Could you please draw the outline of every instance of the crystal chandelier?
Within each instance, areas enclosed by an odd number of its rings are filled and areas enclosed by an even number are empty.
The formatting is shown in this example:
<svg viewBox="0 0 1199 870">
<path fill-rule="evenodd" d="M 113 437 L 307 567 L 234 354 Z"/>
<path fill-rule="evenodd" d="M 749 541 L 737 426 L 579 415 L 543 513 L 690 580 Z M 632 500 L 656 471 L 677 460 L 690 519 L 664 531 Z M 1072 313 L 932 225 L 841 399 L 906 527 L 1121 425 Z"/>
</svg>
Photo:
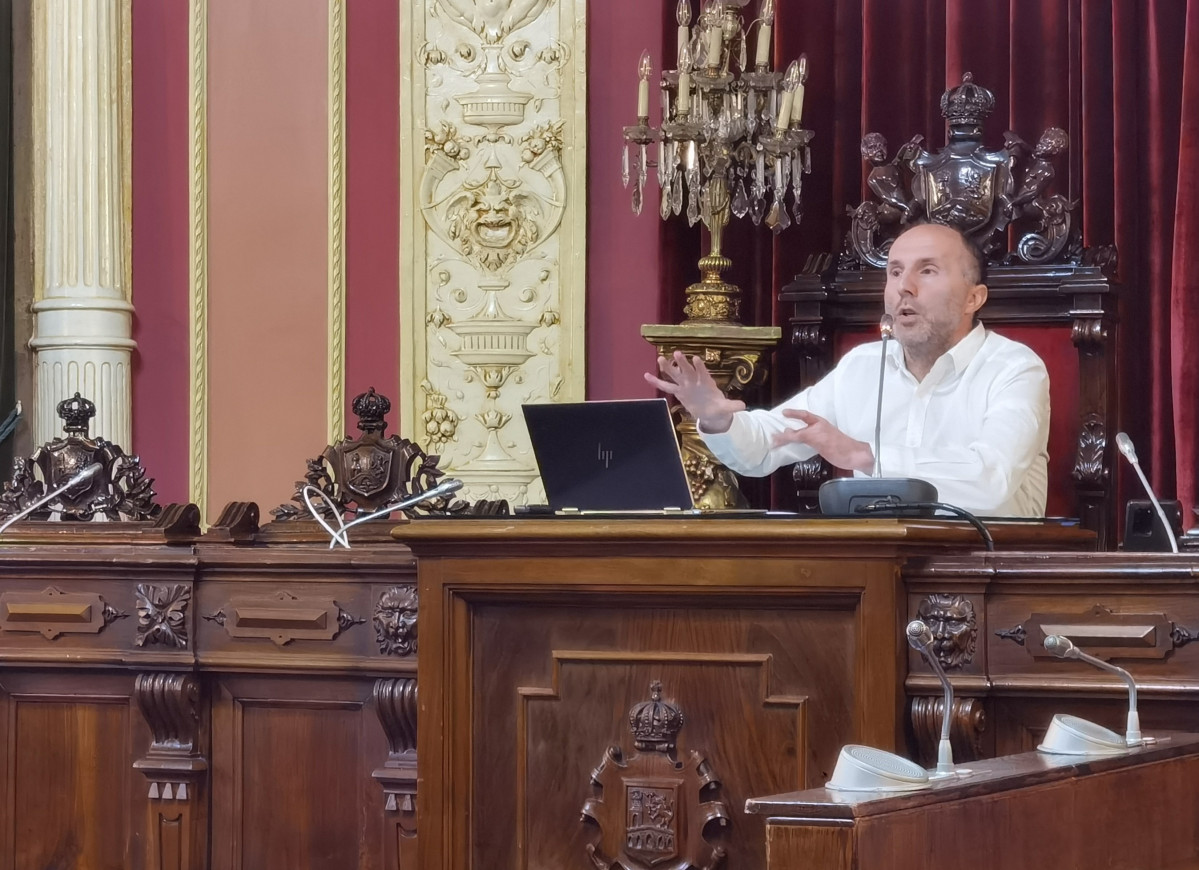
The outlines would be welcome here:
<svg viewBox="0 0 1199 870">
<path fill-rule="evenodd" d="M 742 8 L 748 0 L 706 0 L 692 32 L 690 0 L 679 0 L 677 8 L 678 34 L 677 69 L 663 71 L 661 81 L 661 119 L 658 129 L 650 125 L 648 91 L 651 68 L 648 52 L 642 55 L 639 71 L 637 124 L 625 128 L 621 178 L 627 188 L 632 182 L 632 209 L 640 215 L 649 168 L 649 147 L 657 143 L 656 167 L 662 220 L 685 212 L 691 226 L 701 219 L 711 234 L 710 252 L 700 263 L 706 285 L 720 284 L 719 273 L 731 263 L 721 255 L 721 235 L 731 215 L 740 219 L 748 214 L 756 226 L 764 220 L 777 234 L 802 217 L 802 176 L 810 171 L 809 143 L 814 133 L 801 127 L 807 61 L 803 54 L 782 73 L 769 68 L 775 0 L 762 0 L 758 17 L 743 27 Z M 737 305 L 696 312 L 691 301 L 688 316 L 737 321 Z M 748 43 L 756 26 L 753 65 L 747 63 Z M 729 301 L 739 303 L 739 290 Z"/>
</svg>

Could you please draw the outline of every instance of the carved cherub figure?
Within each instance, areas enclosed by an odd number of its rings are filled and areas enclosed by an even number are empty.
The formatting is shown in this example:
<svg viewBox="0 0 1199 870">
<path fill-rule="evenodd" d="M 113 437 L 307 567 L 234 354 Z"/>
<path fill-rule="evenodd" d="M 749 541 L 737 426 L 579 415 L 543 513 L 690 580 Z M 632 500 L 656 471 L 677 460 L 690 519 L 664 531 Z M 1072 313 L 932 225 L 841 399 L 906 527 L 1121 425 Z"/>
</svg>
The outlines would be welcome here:
<svg viewBox="0 0 1199 870">
<path fill-rule="evenodd" d="M 1068 134 L 1060 128 L 1050 127 L 1045 130 L 1032 153 L 1033 159 L 1025 173 L 1020 189 L 1011 197 L 1002 197 L 1003 211 L 1009 219 L 1014 220 L 1027 214 L 1029 210 L 1028 206 L 1037 200 L 1054 176 L 1055 172 L 1051 159 L 1065 150 L 1068 146 Z M 1005 134 L 1005 149 L 1014 155 L 1019 151 L 1026 151 L 1029 146 L 1013 134 Z"/>
<path fill-rule="evenodd" d="M 911 211 L 911 200 L 905 188 L 901 166 L 911 159 L 910 152 L 911 141 L 902 147 L 893 160 L 887 161 L 887 144 L 885 138 L 877 132 L 870 132 L 863 137 L 861 147 L 862 158 L 874 165 L 867 177 L 867 185 L 881 202 L 877 210 L 877 218 L 880 223 L 892 223 L 907 219 Z"/>
</svg>

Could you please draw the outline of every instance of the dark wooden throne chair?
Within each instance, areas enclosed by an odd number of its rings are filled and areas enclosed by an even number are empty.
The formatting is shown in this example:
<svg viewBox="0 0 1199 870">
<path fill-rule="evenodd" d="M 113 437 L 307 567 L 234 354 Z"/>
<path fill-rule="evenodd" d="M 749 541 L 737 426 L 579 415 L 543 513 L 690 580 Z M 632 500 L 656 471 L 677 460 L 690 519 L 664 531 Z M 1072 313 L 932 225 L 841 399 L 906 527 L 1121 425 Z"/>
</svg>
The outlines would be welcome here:
<svg viewBox="0 0 1199 870">
<path fill-rule="evenodd" d="M 883 267 L 891 241 L 910 223 L 933 220 L 958 227 L 979 243 L 987 258 L 989 297 L 980 315 L 986 326 L 1032 347 L 1046 363 L 1052 383 L 1048 515 L 1075 517 L 1099 535 L 1100 549 L 1114 546 L 1116 507 L 1113 470 L 1117 399 L 1115 392 L 1115 288 L 1107 277 L 1115 265 L 1115 248 L 1082 248 L 1070 201 L 1049 191 L 1054 173 L 1053 159 L 1068 147 L 1065 131 L 1049 127 L 1034 147 L 1009 131 L 1001 147 L 992 151 L 982 141 L 982 123 L 994 106 L 994 96 L 967 75 L 940 100 L 948 126 L 948 145 L 931 154 L 918 136 L 903 145 L 893 159 L 887 160 L 885 140 L 875 132 L 863 137 L 862 154 L 872 165 L 867 182 L 873 197 L 848 210 L 853 221 L 842 254 L 813 257 L 780 295 L 790 306 L 788 363 L 778 367 L 792 382 L 778 385 L 780 398 L 817 381 L 851 345 L 877 338 L 885 278 Z M 819 457 L 793 467 L 796 510 L 816 511 L 818 487 L 833 472 Z"/>
</svg>

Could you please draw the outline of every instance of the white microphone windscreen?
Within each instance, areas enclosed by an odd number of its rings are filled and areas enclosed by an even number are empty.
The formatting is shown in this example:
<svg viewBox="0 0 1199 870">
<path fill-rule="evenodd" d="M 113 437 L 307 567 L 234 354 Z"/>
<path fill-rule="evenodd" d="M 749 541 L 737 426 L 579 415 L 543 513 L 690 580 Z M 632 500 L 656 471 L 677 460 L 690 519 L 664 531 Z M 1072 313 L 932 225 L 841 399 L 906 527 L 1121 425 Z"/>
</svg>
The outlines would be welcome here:
<svg viewBox="0 0 1199 870">
<path fill-rule="evenodd" d="M 1045 650 L 1058 657 L 1064 657 L 1074 645 L 1068 639 L 1058 635 L 1048 635 L 1045 639 L 1043 645 Z"/>
<path fill-rule="evenodd" d="M 1135 463 L 1138 461 L 1135 448 L 1129 436 L 1123 432 L 1118 432 L 1116 436 L 1116 444 L 1121 453 L 1131 462 Z"/>
</svg>

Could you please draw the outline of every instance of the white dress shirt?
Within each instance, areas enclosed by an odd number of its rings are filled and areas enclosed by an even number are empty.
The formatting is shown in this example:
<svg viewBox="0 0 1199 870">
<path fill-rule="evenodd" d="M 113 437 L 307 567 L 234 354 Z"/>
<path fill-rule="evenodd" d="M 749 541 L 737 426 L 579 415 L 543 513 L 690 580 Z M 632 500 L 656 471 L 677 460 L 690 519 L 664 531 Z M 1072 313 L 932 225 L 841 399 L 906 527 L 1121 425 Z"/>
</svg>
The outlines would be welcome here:
<svg viewBox="0 0 1199 870">
<path fill-rule="evenodd" d="M 922 382 L 908 371 L 899 342 L 891 341 L 887 350 L 879 457 L 883 476 L 920 478 L 935 485 L 940 500 L 983 516 L 1043 516 L 1046 505 L 1049 419 L 1049 384 L 1047 370 L 1038 356 L 1025 346 L 978 326 L 935 362 Z M 802 428 L 804 423 L 781 416 L 784 409 L 804 409 L 824 418 L 851 437 L 874 446 L 881 341 L 851 349 L 826 377 L 776 408 L 737 412 L 727 433 L 700 433 L 713 454 L 729 468 L 742 475 L 763 476 L 782 466 L 810 458 L 816 451 L 802 443 L 772 447 L 773 436 L 787 428 Z"/>
</svg>

